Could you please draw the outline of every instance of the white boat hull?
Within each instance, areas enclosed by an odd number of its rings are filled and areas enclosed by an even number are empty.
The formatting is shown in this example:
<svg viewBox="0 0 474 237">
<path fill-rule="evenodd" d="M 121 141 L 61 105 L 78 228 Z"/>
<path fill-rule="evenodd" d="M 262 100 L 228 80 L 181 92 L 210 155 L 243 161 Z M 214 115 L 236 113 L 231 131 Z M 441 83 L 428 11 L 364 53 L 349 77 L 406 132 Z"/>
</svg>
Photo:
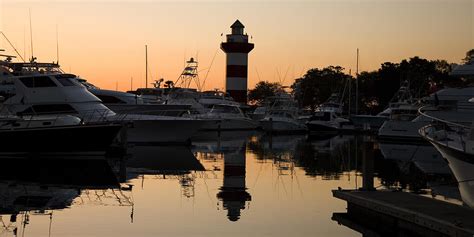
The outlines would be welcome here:
<svg viewBox="0 0 474 237">
<path fill-rule="evenodd" d="M 429 140 L 448 162 L 448 164 L 455 177 L 458 182 L 459 189 L 463 202 L 469 206 L 474 208 L 474 154 L 470 154 L 450 147 L 435 141 Z"/>
<path fill-rule="evenodd" d="M 208 121 L 188 119 L 190 120 L 171 119 L 167 120 L 163 119 L 163 120 L 133 120 L 131 126 L 127 131 L 127 138 L 129 143 L 143 143 L 166 144 L 186 144 L 190 142 L 191 136 L 197 132 L 200 128 L 208 123 Z"/>
<path fill-rule="evenodd" d="M 224 118 L 226 119 L 217 120 L 213 120 L 214 122 L 207 123 L 206 125 L 201 128 L 201 130 L 253 130 L 257 128 L 259 124 L 257 122 L 250 119 L 236 119 Z"/>
<path fill-rule="evenodd" d="M 427 121 L 420 121 L 416 122 L 410 121 L 396 121 L 388 120 L 383 123 L 378 132 L 379 139 L 392 140 L 403 140 L 422 141 L 422 137 L 419 135 L 418 131 L 421 127 L 425 126 L 430 123 Z"/>
</svg>

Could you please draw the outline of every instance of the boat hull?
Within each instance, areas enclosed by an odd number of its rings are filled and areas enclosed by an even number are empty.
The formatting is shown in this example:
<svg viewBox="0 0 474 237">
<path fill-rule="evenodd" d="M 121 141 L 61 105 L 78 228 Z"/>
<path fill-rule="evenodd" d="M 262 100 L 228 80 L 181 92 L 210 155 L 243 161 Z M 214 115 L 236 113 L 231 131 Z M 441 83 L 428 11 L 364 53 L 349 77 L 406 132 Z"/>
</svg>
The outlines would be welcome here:
<svg viewBox="0 0 474 237">
<path fill-rule="evenodd" d="M 143 114 L 148 115 L 171 116 L 177 116 L 175 117 L 181 116 L 191 109 L 191 106 L 187 105 L 176 105 L 154 104 L 139 104 L 135 105 L 131 104 L 104 104 L 109 108 L 115 112 L 119 114 Z"/>
<path fill-rule="evenodd" d="M 469 206 L 474 207 L 474 167 L 474 154 L 470 154 L 448 146 L 428 138 L 428 140 L 441 154 L 448 162 L 448 164 L 453 174 L 458 182 L 459 189 L 463 202 Z"/>
<path fill-rule="evenodd" d="M 425 142 L 418 132 L 421 127 L 425 126 L 430 123 L 426 121 L 413 122 L 411 121 L 391 121 L 389 120 L 384 122 L 384 124 L 379 128 L 378 134 L 379 140 L 384 141 L 390 141 L 395 142 L 399 141 L 404 142 L 418 142 L 423 143 Z"/>
<path fill-rule="evenodd" d="M 202 127 L 201 130 L 219 130 L 223 131 L 236 130 L 252 130 L 256 129 L 259 125 L 258 122 L 254 121 L 250 119 L 222 119 L 220 120 L 213 120 L 216 122 L 209 123 Z"/>
<path fill-rule="evenodd" d="M 312 132 L 337 132 L 338 130 L 339 129 L 335 126 L 329 124 L 317 123 L 312 122 L 308 122 L 307 125 L 309 131 Z"/>
<path fill-rule="evenodd" d="M 191 136 L 197 132 L 202 127 L 213 121 L 186 119 L 163 119 L 161 120 L 134 120 L 127 132 L 129 143 L 158 144 L 189 144 Z"/>
<path fill-rule="evenodd" d="M 68 126 L 41 128 L 15 129 L 11 130 L 0 130 L 0 152 L 87 152 L 105 152 L 110 146 L 123 126 L 122 125 L 110 124 L 97 125 L 86 125 Z"/>
<path fill-rule="evenodd" d="M 297 123 L 297 122 L 286 121 L 272 120 L 273 121 L 267 120 L 261 120 L 260 122 L 260 126 L 262 127 L 264 131 L 271 132 L 282 133 L 301 132 L 305 132 L 307 131 L 307 127 L 305 125 Z"/>
</svg>

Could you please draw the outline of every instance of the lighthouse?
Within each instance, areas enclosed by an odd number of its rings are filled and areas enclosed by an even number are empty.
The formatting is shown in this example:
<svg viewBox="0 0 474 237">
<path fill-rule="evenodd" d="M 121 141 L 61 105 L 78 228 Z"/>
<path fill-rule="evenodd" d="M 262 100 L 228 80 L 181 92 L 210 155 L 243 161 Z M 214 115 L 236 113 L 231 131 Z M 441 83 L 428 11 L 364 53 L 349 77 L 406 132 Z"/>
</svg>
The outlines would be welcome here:
<svg viewBox="0 0 474 237">
<path fill-rule="evenodd" d="M 247 104 L 247 87 L 248 65 L 248 53 L 254 48 L 254 44 L 248 42 L 248 35 L 243 33 L 245 27 L 238 19 L 231 25 L 232 33 L 226 36 L 226 42 L 221 42 L 221 48 L 226 54 L 226 80 L 225 89 L 235 101 Z"/>
</svg>

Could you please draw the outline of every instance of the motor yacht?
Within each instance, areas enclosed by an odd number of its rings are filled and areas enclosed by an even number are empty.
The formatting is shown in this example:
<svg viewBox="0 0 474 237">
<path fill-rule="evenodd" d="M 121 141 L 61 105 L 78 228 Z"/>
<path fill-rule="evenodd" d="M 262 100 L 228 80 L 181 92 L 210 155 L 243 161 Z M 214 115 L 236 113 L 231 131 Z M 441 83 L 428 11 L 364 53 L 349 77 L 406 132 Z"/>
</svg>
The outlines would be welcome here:
<svg viewBox="0 0 474 237">
<path fill-rule="evenodd" d="M 307 129 L 306 125 L 300 122 L 295 114 L 290 111 L 286 110 L 273 110 L 268 113 L 264 119 L 260 120 L 260 124 L 265 131 L 270 132 L 282 133 L 291 132 L 305 132 Z"/>
<path fill-rule="evenodd" d="M 205 91 L 201 92 L 198 101 L 201 104 L 205 107 L 211 109 L 216 105 L 225 105 L 240 106 L 240 103 L 236 102 L 229 94 L 221 91 L 216 90 L 214 91 Z"/>
<path fill-rule="evenodd" d="M 177 117 L 181 116 L 189 111 L 191 107 L 190 105 L 177 105 L 154 103 L 150 103 L 140 95 L 134 94 L 118 91 L 102 89 L 81 78 L 76 78 L 77 81 L 83 85 L 93 94 L 101 100 L 105 106 L 117 113 L 122 114 L 141 114 L 150 115 L 173 116 Z"/>
<path fill-rule="evenodd" d="M 378 135 L 381 140 L 404 141 L 419 142 L 423 141 L 418 132 L 419 129 L 424 126 L 429 124 L 432 120 L 431 118 L 419 114 L 418 111 L 420 109 L 431 116 L 438 118 L 463 124 L 469 124 L 474 113 L 474 104 L 467 102 L 474 94 L 474 87 L 469 87 L 465 88 L 445 88 L 435 93 L 424 99 L 422 105 L 401 105 L 396 108 L 392 108 L 390 120 L 386 121 L 379 130 Z"/>
<path fill-rule="evenodd" d="M 350 119 L 356 128 L 360 129 L 373 131 L 378 132 L 380 128 L 384 125 L 384 123 L 391 119 L 392 111 L 397 110 L 396 113 L 403 111 L 398 109 L 403 106 L 405 110 L 417 101 L 412 97 L 410 90 L 408 81 L 404 81 L 401 85 L 399 89 L 394 95 L 389 102 L 388 106 L 381 112 L 375 115 L 356 114 L 350 116 Z M 418 109 L 415 106 L 414 110 Z"/>
<path fill-rule="evenodd" d="M 282 104 L 287 103 L 291 104 L 296 105 L 296 103 L 289 93 L 281 92 L 282 93 L 278 93 L 274 96 L 271 96 L 265 99 L 261 105 L 259 106 L 251 113 L 249 115 L 253 120 L 259 121 L 265 118 L 265 117 L 270 111 L 270 110 L 275 103 L 276 102 Z"/>
<path fill-rule="evenodd" d="M 435 123 L 422 127 L 419 131 L 420 135 L 435 147 L 447 161 L 450 168 L 458 183 L 459 190 L 464 203 L 473 208 L 474 208 L 474 146 L 473 133 L 474 129 L 472 127 L 443 120 L 436 120 Z"/>
<path fill-rule="evenodd" d="M 0 152 L 62 152 L 100 154 L 104 154 L 110 147 L 117 137 L 123 126 L 122 124 L 103 123 L 89 124 L 83 124 L 79 118 L 74 116 L 49 116 L 0 116 L 0 144 L 1 142 Z"/>
<path fill-rule="evenodd" d="M 119 132 L 123 129 L 123 124 L 104 123 L 84 124 L 79 117 L 70 115 L 34 115 L 28 114 L 12 115 L 8 109 L 3 103 L 0 103 L 0 141 L 2 145 L 0 148 L 0 153 L 11 152 L 67 152 L 74 153 L 103 154 L 110 149 L 112 144 L 120 140 Z M 91 134 L 97 134 L 92 137 Z M 0 97 L 2 101 L 5 99 Z"/>
<path fill-rule="evenodd" d="M 0 88 L 0 94 L 6 98 L 4 103 L 14 115 L 29 113 L 34 114 L 70 114 L 81 118 L 84 123 L 117 122 L 131 124 L 127 131 L 127 142 L 138 143 L 188 143 L 191 136 L 202 126 L 207 122 L 189 118 L 134 114 L 117 114 L 104 105 L 101 100 L 88 91 L 86 87 L 77 82 L 77 76 L 61 72 L 58 64 L 47 64 L 34 62 L 26 63 L 15 63 L 3 61 L 1 69 Z"/>
<path fill-rule="evenodd" d="M 259 125 L 259 123 L 246 116 L 242 111 L 237 105 L 225 104 L 219 104 L 213 106 L 211 110 L 205 114 L 200 114 L 192 117 L 199 119 L 213 121 L 217 121 L 202 127 L 201 130 L 252 130 L 256 129 Z"/>
<path fill-rule="evenodd" d="M 352 130 L 353 128 L 350 121 L 342 117 L 343 105 L 338 94 L 339 93 L 333 93 L 327 100 L 327 101 L 321 104 L 307 121 L 306 125 L 312 136 L 313 135 L 318 135 L 318 133 L 338 132 L 344 130 Z"/>
<path fill-rule="evenodd" d="M 345 129 L 353 129 L 353 126 L 351 126 L 351 122 L 347 119 L 341 117 L 334 111 L 316 111 L 309 119 L 306 124 L 310 133 L 315 135 L 321 132 L 334 132 L 341 131 Z"/>
<path fill-rule="evenodd" d="M 267 111 L 266 116 L 260 120 L 260 124 L 263 129 L 268 132 L 283 133 L 301 132 L 305 132 L 307 129 L 306 125 L 298 119 L 298 107 L 295 100 L 288 94 L 284 93 L 279 95 L 278 97 L 275 97 L 271 106 Z"/>
</svg>

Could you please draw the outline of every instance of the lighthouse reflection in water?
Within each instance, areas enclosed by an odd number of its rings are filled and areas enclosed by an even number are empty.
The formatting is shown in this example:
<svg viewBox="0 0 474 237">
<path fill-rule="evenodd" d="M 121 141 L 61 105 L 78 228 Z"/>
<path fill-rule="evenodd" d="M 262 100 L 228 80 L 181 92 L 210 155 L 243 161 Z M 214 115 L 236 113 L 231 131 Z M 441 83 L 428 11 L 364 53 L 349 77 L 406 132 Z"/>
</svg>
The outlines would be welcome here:
<svg viewBox="0 0 474 237">
<path fill-rule="evenodd" d="M 309 138 L 299 135 L 270 136 L 253 132 L 208 132 L 195 137 L 191 146 L 133 146 L 128 149 L 128 155 L 124 157 L 84 157 L 61 155 L 54 156 L 0 157 L 0 215 L 3 225 L 0 236 L 247 236 L 360 236 L 359 232 L 346 227 L 338 214 L 346 212 L 346 203 L 332 197 L 331 190 L 360 188 L 364 184 L 363 177 L 373 177 L 373 186 L 378 187 L 397 187 L 406 191 L 433 197 L 462 205 L 473 191 L 464 188 L 461 193 L 448 166 L 429 146 L 411 147 L 377 143 L 373 138 L 342 135 L 320 138 Z M 363 174 L 371 166 L 372 175 Z M 367 166 L 369 159 L 374 163 Z"/>
<path fill-rule="evenodd" d="M 218 199 L 222 202 L 223 206 L 228 212 L 227 217 L 232 221 L 237 221 L 240 217 L 241 210 L 246 208 L 245 207 L 246 202 L 251 200 L 251 196 L 246 190 L 246 181 L 245 177 L 246 167 L 245 146 L 243 146 L 234 151 L 223 152 L 224 165 L 223 176 L 223 185 L 220 189 L 220 191 L 217 195 Z"/>
</svg>

